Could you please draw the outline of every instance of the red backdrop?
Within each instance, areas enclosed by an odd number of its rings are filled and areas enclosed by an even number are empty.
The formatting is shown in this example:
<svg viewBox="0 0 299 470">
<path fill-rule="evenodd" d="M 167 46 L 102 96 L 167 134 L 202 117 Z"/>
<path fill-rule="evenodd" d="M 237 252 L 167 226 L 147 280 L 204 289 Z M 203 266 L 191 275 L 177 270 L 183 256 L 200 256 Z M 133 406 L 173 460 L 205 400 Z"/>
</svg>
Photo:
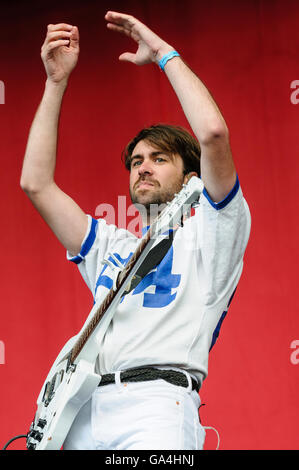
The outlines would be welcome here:
<svg viewBox="0 0 299 470">
<path fill-rule="evenodd" d="M 220 449 L 299 449 L 298 431 L 299 347 L 299 325 L 297 287 L 298 241 L 298 131 L 299 105 L 294 81 L 299 78 L 299 6 L 296 0 L 250 1 L 141 1 L 128 0 L 95 2 L 1 2 L 0 34 L 1 204 L 2 223 L 1 236 L 0 403 L 0 446 L 15 434 L 26 433 L 35 412 L 35 401 L 49 367 L 66 340 L 78 331 L 91 307 L 92 297 L 74 265 L 66 261 L 65 252 L 19 187 L 20 172 L 29 129 L 43 91 L 45 75 L 40 56 L 40 48 L 45 36 L 47 24 L 64 21 L 79 26 L 81 42 L 79 62 L 71 78 L 62 109 L 56 182 L 87 212 L 95 216 L 97 206 L 104 202 L 116 206 L 119 194 L 128 198 L 128 175 L 120 161 L 121 151 L 130 138 L 142 127 L 157 122 L 166 122 L 189 126 L 166 78 L 155 66 L 138 67 L 118 62 L 119 53 L 136 48 L 129 40 L 106 30 L 104 15 L 108 8 L 126 12 L 138 17 L 179 50 L 186 61 L 207 85 L 221 108 L 231 133 L 231 144 L 240 180 L 252 213 L 252 232 L 245 258 L 245 269 L 236 295 L 210 358 L 209 375 L 201 390 L 203 423 L 216 428 L 221 435 Z M 206 449 L 216 448 L 216 435 L 208 431 Z M 11 448 L 24 449 L 24 442 L 18 441 Z"/>
</svg>

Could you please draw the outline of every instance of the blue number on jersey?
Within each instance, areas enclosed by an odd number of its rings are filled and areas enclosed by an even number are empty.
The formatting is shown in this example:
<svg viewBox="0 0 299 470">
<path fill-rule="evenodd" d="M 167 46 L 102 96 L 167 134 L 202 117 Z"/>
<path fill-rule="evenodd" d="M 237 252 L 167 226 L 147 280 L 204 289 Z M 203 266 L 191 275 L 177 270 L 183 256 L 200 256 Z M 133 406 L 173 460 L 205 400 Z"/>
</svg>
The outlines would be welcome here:
<svg viewBox="0 0 299 470">
<path fill-rule="evenodd" d="M 132 292 L 132 295 L 140 294 L 148 287 L 152 285 L 155 286 L 155 293 L 144 293 L 143 307 L 154 308 L 160 308 L 169 305 L 176 297 L 176 291 L 171 295 L 171 290 L 178 287 L 182 276 L 178 274 L 172 274 L 173 254 L 173 247 L 171 247 L 168 252 L 155 271 L 153 271 L 146 275 L 138 285 Z M 95 292 L 100 285 L 104 286 L 110 290 L 113 284 L 113 280 L 108 276 L 103 274 L 107 267 L 107 264 L 103 268 L 97 281 Z M 114 253 L 114 255 L 122 264 L 126 264 L 132 255 L 132 253 L 125 259 L 121 258 L 118 253 Z M 109 259 L 113 264 L 116 264 L 110 256 Z M 122 301 L 126 298 L 123 296 Z"/>
<path fill-rule="evenodd" d="M 172 288 L 176 288 L 180 285 L 181 275 L 171 273 L 173 258 L 173 247 L 171 247 L 166 255 L 159 265 L 158 265 L 156 270 L 151 272 L 143 278 L 136 288 L 133 291 L 133 295 L 139 294 L 151 285 L 156 286 L 155 293 L 144 293 L 143 307 L 160 308 L 168 305 L 176 298 L 176 292 L 172 294 L 171 293 Z"/>
</svg>

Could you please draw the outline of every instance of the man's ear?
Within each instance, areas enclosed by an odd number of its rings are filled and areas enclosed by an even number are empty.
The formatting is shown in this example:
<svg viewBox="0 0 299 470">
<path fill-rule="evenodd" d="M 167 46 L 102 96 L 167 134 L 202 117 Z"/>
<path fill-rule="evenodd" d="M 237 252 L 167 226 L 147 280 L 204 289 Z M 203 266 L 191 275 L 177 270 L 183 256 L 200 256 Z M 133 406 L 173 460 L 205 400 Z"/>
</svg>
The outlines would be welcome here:
<svg viewBox="0 0 299 470">
<path fill-rule="evenodd" d="M 198 176 L 197 172 L 189 172 L 189 173 L 185 175 L 184 179 L 183 184 L 187 184 L 191 177 L 194 176 L 198 177 Z"/>
</svg>

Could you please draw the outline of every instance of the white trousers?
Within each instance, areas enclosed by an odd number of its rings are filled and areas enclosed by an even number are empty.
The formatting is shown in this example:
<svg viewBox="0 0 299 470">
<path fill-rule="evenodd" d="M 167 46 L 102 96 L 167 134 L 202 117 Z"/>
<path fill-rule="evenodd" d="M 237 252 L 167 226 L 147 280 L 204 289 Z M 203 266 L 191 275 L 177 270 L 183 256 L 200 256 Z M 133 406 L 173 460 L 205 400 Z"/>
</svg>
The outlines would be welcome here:
<svg viewBox="0 0 299 470">
<path fill-rule="evenodd" d="M 160 379 L 151 381 L 121 383 L 118 379 L 116 384 L 104 385 L 96 389 L 91 398 L 81 409 L 74 421 L 63 446 L 64 450 L 202 450 L 205 438 L 205 431 L 199 420 L 199 413 L 200 399 L 198 393 L 192 390 L 190 380 L 188 388 L 174 385 Z"/>
</svg>

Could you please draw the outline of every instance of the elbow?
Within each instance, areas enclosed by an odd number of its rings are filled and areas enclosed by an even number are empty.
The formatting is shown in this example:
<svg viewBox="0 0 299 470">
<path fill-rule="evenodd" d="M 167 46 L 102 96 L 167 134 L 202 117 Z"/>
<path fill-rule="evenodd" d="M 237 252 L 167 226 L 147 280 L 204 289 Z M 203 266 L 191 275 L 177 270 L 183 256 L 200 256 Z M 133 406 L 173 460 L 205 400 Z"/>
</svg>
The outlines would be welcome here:
<svg viewBox="0 0 299 470">
<path fill-rule="evenodd" d="M 53 178 L 47 175 L 41 174 L 41 172 L 37 171 L 33 168 L 23 169 L 21 173 L 20 182 L 20 186 L 23 191 L 29 196 L 33 196 L 42 191 L 54 182 Z"/>
<path fill-rule="evenodd" d="M 20 186 L 23 191 L 30 197 L 35 195 L 40 192 L 42 188 L 41 185 L 36 182 L 29 180 L 25 179 L 22 175 L 20 181 Z"/>
<path fill-rule="evenodd" d="M 22 175 L 20 181 L 20 186 L 22 190 L 26 193 L 29 189 L 29 185 L 24 179 Z"/>
<path fill-rule="evenodd" d="M 26 180 L 22 174 L 20 181 L 20 186 L 23 191 L 27 194 L 33 193 L 37 191 L 37 188 L 31 182 Z"/>
<path fill-rule="evenodd" d="M 227 127 L 224 122 L 220 124 L 212 125 L 204 132 L 203 132 L 200 140 L 200 144 L 204 146 L 208 146 L 217 142 L 229 143 L 229 132 Z"/>
<path fill-rule="evenodd" d="M 28 185 L 19 184 L 21 188 L 27 196 L 31 199 L 38 193 L 38 190 L 35 188 Z"/>
</svg>

